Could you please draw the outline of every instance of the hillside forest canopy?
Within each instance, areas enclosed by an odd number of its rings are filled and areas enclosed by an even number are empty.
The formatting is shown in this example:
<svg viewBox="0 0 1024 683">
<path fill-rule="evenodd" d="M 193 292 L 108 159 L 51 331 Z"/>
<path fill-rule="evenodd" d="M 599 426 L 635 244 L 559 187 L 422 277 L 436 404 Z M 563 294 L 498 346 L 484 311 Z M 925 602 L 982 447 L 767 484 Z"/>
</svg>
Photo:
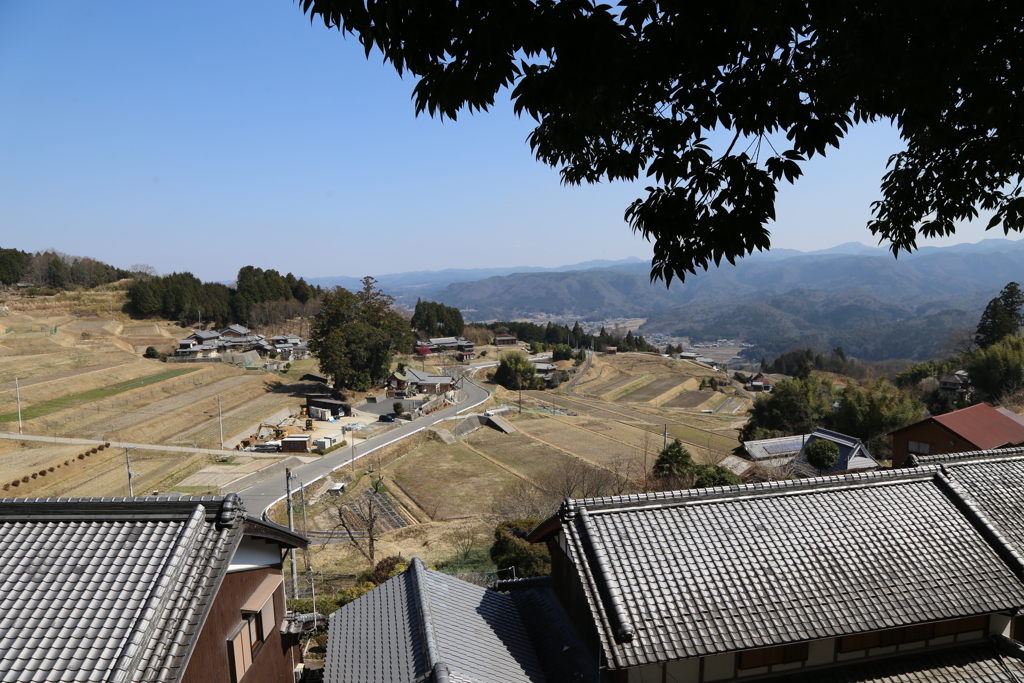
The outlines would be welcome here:
<svg viewBox="0 0 1024 683">
<path fill-rule="evenodd" d="M 893 150 L 867 228 L 896 254 L 916 249 L 918 237 L 953 235 L 956 221 L 976 219 L 979 209 L 993 212 L 988 228 L 1024 230 L 1022 107 L 1018 104 L 1024 78 L 1020 38 L 1024 17 L 1018 4 L 941 2 L 829 2 L 790 0 L 778 3 L 654 3 L 643 0 L 621 0 L 613 5 L 566 1 L 538 2 L 438 0 L 428 3 L 299 0 L 303 13 L 359 40 L 368 58 L 375 48 L 401 75 L 412 75 L 415 112 L 454 119 L 461 113 L 489 110 L 500 93 L 509 92 L 515 112 L 537 121 L 528 139 L 537 160 L 558 168 L 565 184 L 647 178 L 651 185 L 624 211 L 631 228 L 653 242 L 652 279 L 670 280 L 771 247 L 768 224 L 775 219 L 775 202 L 780 182 L 794 183 L 805 171 L 806 161 L 840 147 L 852 126 L 887 121 L 900 131 L 905 148 Z M 724 150 L 714 150 L 708 140 L 715 134 L 730 141 Z"/>
</svg>

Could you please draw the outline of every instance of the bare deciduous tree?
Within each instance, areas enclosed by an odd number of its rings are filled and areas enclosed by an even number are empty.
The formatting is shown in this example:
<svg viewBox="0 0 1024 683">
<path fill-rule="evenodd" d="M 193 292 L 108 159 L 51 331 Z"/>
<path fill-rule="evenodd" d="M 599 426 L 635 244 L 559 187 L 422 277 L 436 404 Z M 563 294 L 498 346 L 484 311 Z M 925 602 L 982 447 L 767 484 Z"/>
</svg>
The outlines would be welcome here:
<svg viewBox="0 0 1024 683">
<path fill-rule="evenodd" d="M 467 563 L 474 548 L 478 546 L 480 542 L 482 534 L 480 528 L 475 526 L 467 526 L 454 529 L 444 534 L 444 541 L 454 549 L 460 565 Z"/>
<path fill-rule="evenodd" d="M 610 495 L 616 490 L 620 477 L 613 471 L 584 461 L 578 458 L 570 458 L 565 465 L 550 472 L 542 483 L 551 491 L 561 498 L 589 498 Z"/>
<path fill-rule="evenodd" d="M 371 565 L 375 563 L 375 546 L 381 532 L 380 527 L 380 512 L 372 492 L 368 490 L 350 503 L 337 506 L 336 511 L 339 523 L 335 528 L 341 528 L 346 532 L 351 543 L 364 557 Z"/>
<path fill-rule="evenodd" d="M 508 519 L 517 519 L 533 517 L 541 519 L 545 519 L 557 511 L 561 499 L 552 492 L 541 489 L 528 482 L 518 479 L 505 488 L 500 496 L 496 498 L 492 506 L 492 512 L 497 516 Z"/>
</svg>

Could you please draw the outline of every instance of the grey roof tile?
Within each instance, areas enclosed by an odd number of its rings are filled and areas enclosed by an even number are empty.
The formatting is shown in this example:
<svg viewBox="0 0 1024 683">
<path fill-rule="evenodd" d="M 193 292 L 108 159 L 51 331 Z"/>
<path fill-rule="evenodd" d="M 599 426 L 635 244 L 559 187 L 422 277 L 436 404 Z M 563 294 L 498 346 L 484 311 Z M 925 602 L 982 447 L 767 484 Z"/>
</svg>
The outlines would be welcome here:
<svg viewBox="0 0 1024 683">
<path fill-rule="evenodd" d="M 240 503 L 231 510 L 224 498 L 136 499 L 113 498 L 107 499 L 0 499 L 0 679 L 3 683 L 36 680 L 44 670 L 48 680 L 75 681 L 102 680 L 134 682 L 176 680 L 182 672 L 186 650 L 167 646 L 177 640 L 195 641 L 200 614 L 206 609 L 219 573 L 226 570 L 232 549 L 241 538 L 245 515 Z"/>
<path fill-rule="evenodd" d="M 873 660 L 772 679 L 778 683 L 921 683 L 928 681 L 947 683 L 1024 683 L 1024 663 L 1017 657 L 1003 655 L 991 642 L 983 641 L 975 644 L 924 652 L 896 657 Z"/>
<path fill-rule="evenodd" d="M 791 482 L 770 482 L 738 487 L 567 501 L 560 513 L 564 531 L 610 663 L 616 668 L 869 631 L 1024 607 L 1024 584 L 979 529 L 979 522 L 961 513 L 959 500 L 937 467 L 916 470 L 845 475 Z"/>
<path fill-rule="evenodd" d="M 330 618 L 325 675 L 325 683 L 378 683 L 422 680 L 438 664 L 446 666 L 451 680 L 475 683 L 541 683 L 546 680 L 514 603 L 510 597 L 426 568 L 418 558 L 414 558 L 407 571 L 391 579 L 334 613 Z"/>
</svg>

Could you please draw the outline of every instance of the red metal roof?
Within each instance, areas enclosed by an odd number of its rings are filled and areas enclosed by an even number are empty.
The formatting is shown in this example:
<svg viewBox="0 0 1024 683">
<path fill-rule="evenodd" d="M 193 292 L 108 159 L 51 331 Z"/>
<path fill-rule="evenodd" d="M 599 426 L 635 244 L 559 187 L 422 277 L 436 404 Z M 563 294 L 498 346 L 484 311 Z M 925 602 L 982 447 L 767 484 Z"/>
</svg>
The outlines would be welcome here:
<svg viewBox="0 0 1024 683">
<path fill-rule="evenodd" d="M 980 449 L 989 449 L 1008 444 L 1018 444 L 1024 441 L 1024 424 L 1007 416 L 1000 411 L 985 404 L 979 404 L 967 408 L 931 418 L 948 429 L 954 432 Z"/>
</svg>

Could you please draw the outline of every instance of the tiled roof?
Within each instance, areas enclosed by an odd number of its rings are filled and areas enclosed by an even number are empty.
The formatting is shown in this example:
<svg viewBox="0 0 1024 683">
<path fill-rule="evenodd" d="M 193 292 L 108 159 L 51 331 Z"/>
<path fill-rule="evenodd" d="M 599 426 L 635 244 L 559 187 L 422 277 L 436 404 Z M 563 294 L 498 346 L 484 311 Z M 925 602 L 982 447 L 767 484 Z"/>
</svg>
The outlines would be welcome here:
<svg viewBox="0 0 1024 683">
<path fill-rule="evenodd" d="M 1009 444 L 1017 444 L 1024 443 L 1024 424 L 1007 416 L 998 410 L 982 403 L 945 414 L 926 418 L 941 425 L 980 449 L 990 449 Z M 891 433 L 895 433 L 912 428 L 916 425 L 909 425 Z"/>
<path fill-rule="evenodd" d="M 937 463 L 953 485 L 959 487 L 963 496 L 979 509 L 987 520 L 995 527 L 1006 542 L 1024 560 L 1024 448 L 1015 448 L 1002 451 L 985 451 L 919 458 Z"/>
<path fill-rule="evenodd" d="M 772 678 L 778 683 L 924 683 L 928 682 L 957 683 L 997 683 L 1024 682 L 1024 662 L 1017 656 L 1002 654 L 989 640 L 974 644 L 924 652 L 892 658 L 876 659 L 859 663 L 850 662 L 843 666 L 780 678 Z"/>
<path fill-rule="evenodd" d="M 835 465 L 821 472 L 822 476 L 850 470 L 864 470 L 878 467 L 878 463 L 871 456 L 866 447 L 859 439 L 826 429 L 818 428 L 811 434 L 807 436 L 804 448 L 814 441 L 821 439 L 828 440 L 836 444 L 839 450 L 839 457 Z M 795 468 L 806 476 L 814 476 L 818 474 L 816 469 L 807 461 L 806 453 L 802 450 L 793 463 Z"/>
<path fill-rule="evenodd" d="M 961 511 L 966 504 L 936 466 L 916 470 L 842 475 L 824 478 L 564 502 L 560 512 L 561 525 L 611 666 L 616 668 L 837 636 L 1016 609 L 1024 606 L 1024 587 L 1018 577 L 1020 570 L 995 544 L 983 518 Z"/>
<path fill-rule="evenodd" d="M 512 598 L 426 568 L 419 558 L 414 558 L 407 571 L 391 579 L 334 613 L 330 618 L 325 675 L 326 683 L 392 683 L 428 680 L 436 669 L 446 670 L 449 681 L 472 683 L 542 683 L 545 678 Z"/>
<path fill-rule="evenodd" d="M 89 681 L 134 682 L 179 680 L 204 620 L 211 599 L 242 536 L 246 513 L 233 493 L 226 498 L 134 499 L 2 499 L 0 508 L 0 681 Z"/>
<path fill-rule="evenodd" d="M 580 683 L 600 680 L 597 663 L 576 632 L 553 590 L 551 576 L 539 577 L 499 582 L 494 588 L 512 596 L 548 681 L 555 683 Z"/>
<path fill-rule="evenodd" d="M 799 453 L 803 446 L 807 435 L 797 435 L 774 438 L 746 441 L 743 445 L 746 452 L 750 458 L 756 461 L 776 459 L 785 456 L 794 456 Z"/>
</svg>

